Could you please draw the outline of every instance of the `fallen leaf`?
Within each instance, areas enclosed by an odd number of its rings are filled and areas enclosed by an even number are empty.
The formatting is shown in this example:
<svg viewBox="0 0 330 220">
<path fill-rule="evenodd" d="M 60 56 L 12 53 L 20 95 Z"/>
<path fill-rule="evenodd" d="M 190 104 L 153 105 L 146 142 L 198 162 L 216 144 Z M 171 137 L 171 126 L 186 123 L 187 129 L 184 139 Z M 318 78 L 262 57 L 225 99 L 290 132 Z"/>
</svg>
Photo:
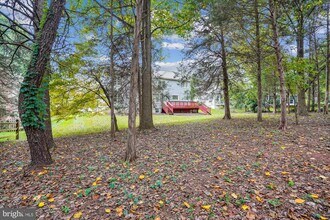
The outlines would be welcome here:
<svg viewBox="0 0 330 220">
<path fill-rule="evenodd" d="M 155 169 L 154 172 L 154 173 L 158 173 L 159 171 L 159 169 Z"/>
<path fill-rule="evenodd" d="M 161 220 L 161 218 L 157 216 L 155 219 L 156 220 Z"/>
<path fill-rule="evenodd" d="M 106 208 L 105 211 L 106 213 L 110 213 L 112 211 L 108 208 Z"/>
<path fill-rule="evenodd" d="M 48 201 L 50 202 L 54 202 L 54 198 L 49 198 Z"/>
<path fill-rule="evenodd" d="M 142 175 L 139 176 L 139 179 L 142 180 L 146 177 L 142 174 Z"/>
<path fill-rule="evenodd" d="M 282 175 L 286 175 L 290 173 L 288 172 L 282 171 L 284 172 L 281 172 Z"/>
<path fill-rule="evenodd" d="M 311 194 L 311 197 L 315 199 L 318 199 L 319 198 L 317 194 Z"/>
<path fill-rule="evenodd" d="M 38 205 L 39 209 L 40 208 L 44 207 L 45 203 L 44 202 L 40 202 Z"/>
<path fill-rule="evenodd" d="M 298 198 L 299 199 L 295 199 L 295 201 L 297 204 L 301 204 L 305 202 L 305 200 Z"/>
<path fill-rule="evenodd" d="M 23 197 L 22 195 L 22 200 L 25 200 L 29 197 L 25 195 Z"/>
<path fill-rule="evenodd" d="M 256 198 L 258 202 L 262 202 L 263 201 L 261 197 L 257 196 L 256 197 Z"/>
<path fill-rule="evenodd" d="M 123 214 L 123 208 L 124 207 L 120 206 L 116 208 L 116 212 L 119 217 L 121 217 Z"/>
<path fill-rule="evenodd" d="M 265 172 L 266 177 L 267 176 L 270 176 L 271 175 L 270 172 Z"/>
<path fill-rule="evenodd" d="M 38 173 L 38 176 L 40 176 L 48 173 L 48 169 L 47 171 L 46 169 Z"/>
<path fill-rule="evenodd" d="M 248 210 L 249 208 L 249 206 L 248 206 L 244 204 L 244 206 L 243 204 L 241 208 L 244 210 Z"/>
<path fill-rule="evenodd" d="M 189 203 L 185 202 L 182 203 L 188 208 L 190 208 L 191 207 Z"/>
<path fill-rule="evenodd" d="M 239 197 L 234 193 L 232 193 L 231 196 L 236 199 Z"/>
<path fill-rule="evenodd" d="M 5 169 L 3 169 L 2 172 L 5 173 L 8 171 Z"/>
<path fill-rule="evenodd" d="M 161 206 L 165 205 L 164 204 L 164 203 L 161 199 L 159 202 L 160 207 Z"/>
<path fill-rule="evenodd" d="M 96 180 L 97 181 L 101 181 L 103 179 L 101 177 L 97 177 Z"/>
<path fill-rule="evenodd" d="M 81 218 L 82 214 L 82 212 L 80 211 L 78 212 L 76 212 L 73 216 L 74 219 L 77 219 Z"/>
<path fill-rule="evenodd" d="M 211 205 L 205 205 L 201 206 L 202 208 L 203 209 L 207 211 L 210 211 L 211 207 Z"/>
<path fill-rule="evenodd" d="M 320 219 L 323 220 L 327 220 L 328 218 L 321 216 L 320 215 Z"/>
</svg>

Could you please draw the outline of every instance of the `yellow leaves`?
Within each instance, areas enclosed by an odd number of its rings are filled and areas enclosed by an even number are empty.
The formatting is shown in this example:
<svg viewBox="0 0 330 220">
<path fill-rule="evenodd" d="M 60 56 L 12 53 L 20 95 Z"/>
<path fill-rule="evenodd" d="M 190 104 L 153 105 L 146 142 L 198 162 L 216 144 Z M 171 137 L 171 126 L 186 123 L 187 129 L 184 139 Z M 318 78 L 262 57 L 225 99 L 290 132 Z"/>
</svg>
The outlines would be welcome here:
<svg viewBox="0 0 330 220">
<path fill-rule="evenodd" d="M 164 205 L 164 201 L 160 200 L 159 203 L 160 207 L 162 207 Z"/>
<path fill-rule="evenodd" d="M 221 161 L 222 160 L 223 160 L 219 155 L 217 158 L 217 160 Z"/>
<path fill-rule="evenodd" d="M 141 174 L 139 177 L 140 180 L 143 180 L 145 177 L 145 175 Z"/>
<path fill-rule="evenodd" d="M 261 197 L 257 196 L 256 195 L 256 200 L 259 202 L 263 202 L 263 199 Z"/>
<path fill-rule="evenodd" d="M 244 204 L 244 205 L 241 206 L 241 208 L 245 211 L 249 209 L 250 207 Z"/>
<path fill-rule="evenodd" d="M 328 179 L 327 178 L 326 176 L 320 175 L 319 177 L 324 180 Z"/>
<path fill-rule="evenodd" d="M 281 146 L 281 148 L 283 151 L 286 147 L 285 146 Z"/>
<path fill-rule="evenodd" d="M 121 217 L 123 214 L 123 208 L 124 207 L 120 206 L 116 208 L 116 212 L 119 217 Z"/>
<path fill-rule="evenodd" d="M 185 207 L 190 208 L 191 207 L 189 203 L 185 202 L 183 202 L 184 206 L 187 206 Z"/>
<path fill-rule="evenodd" d="M 284 172 L 281 172 L 282 175 L 286 175 L 290 173 L 288 172 L 282 171 Z"/>
<path fill-rule="evenodd" d="M 82 212 L 80 211 L 78 212 L 76 212 L 73 216 L 74 219 L 80 219 L 82 215 Z"/>
<path fill-rule="evenodd" d="M 302 204 L 306 201 L 304 200 L 299 198 L 294 200 L 296 201 L 295 202 L 298 204 Z"/>
<path fill-rule="evenodd" d="M 102 177 L 98 177 L 97 176 L 96 181 L 101 181 L 102 179 Z"/>
<path fill-rule="evenodd" d="M 101 183 L 102 179 L 102 177 L 97 177 L 96 180 L 91 184 L 94 186 L 96 186 Z"/>
<path fill-rule="evenodd" d="M 94 181 L 92 185 L 94 186 L 98 185 L 97 184 L 96 180 L 95 183 Z"/>
<path fill-rule="evenodd" d="M 316 194 L 311 194 L 310 196 L 312 197 L 310 198 L 317 199 L 320 197 Z"/>
<path fill-rule="evenodd" d="M 105 212 L 109 214 L 111 211 L 108 207 L 107 209 L 106 207 Z"/>
<path fill-rule="evenodd" d="M 158 173 L 159 171 L 158 167 L 157 169 L 154 170 L 154 173 Z"/>
<path fill-rule="evenodd" d="M 272 174 L 268 171 L 266 172 L 265 173 L 266 176 L 270 176 Z"/>
<path fill-rule="evenodd" d="M 206 211 L 210 211 L 211 207 L 211 205 L 204 205 L 200 207 Z"/>
<path fill-rule="evenodd" d="M 49 198 L 48 201 L 50 202 L 54 202 L 56 200 L 53 198 Z"/>
<path fill-rule="evenodd" d="M 39 209 L 40 208 L 44 207 L 45 203 L 44 202 L 40 202 L 38 205 Z"/>
<path fill-rule="evenodd" d="M 29 196 L 23 195 L 22 198 L 22 200 L 26 200 L 28 197 Z"/>
<path fill-rule="evenodd" d="M 236 199 L 239 197 L 234 193 L 232 193 L 231 196 Z"/>
<path fill-rule="evenodd" d="M 5 173 L 8 171 L 5 169 L 3 169 L 2 172 Z"/>
<path fill-rule="evenodd" d="M 322 220 L 327 220 L 328 218 L 321 216 L 318 217 Z"/>
<path fill-rule="evenodd" d="M 44 170 L 39 172 L 38 175 L 39 176 L 43 175 L 48 173 L 48 170 L 44 169 Z"/>
<path fill-rule="evenodd" d="M 162 219 L 158 216 L 154 219 L 156 220 L 160 220 Z"/>
</svg>

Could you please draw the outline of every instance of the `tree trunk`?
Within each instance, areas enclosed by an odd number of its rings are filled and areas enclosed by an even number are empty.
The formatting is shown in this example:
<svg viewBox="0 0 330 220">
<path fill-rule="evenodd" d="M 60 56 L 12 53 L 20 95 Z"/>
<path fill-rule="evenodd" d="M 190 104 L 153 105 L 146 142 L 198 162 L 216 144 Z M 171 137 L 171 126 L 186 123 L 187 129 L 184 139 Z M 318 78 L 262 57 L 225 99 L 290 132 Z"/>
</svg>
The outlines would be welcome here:
<svg viewBox="0 0 330 220">
<path fill-rule="evenodd" d="M 304 17 L 302 13 L 303 12 L 299 13 L 298 17 L 297 38 L 297 58 L 299 59 L 303 59 L 304 57 Z M 298 85 L 298 101 L 299 105 L 298 112 L 299 115 L 304 116 L 308 115 L 305 97 L 305 89 L 303 85 Z M 298 72 L 298 73 L 302 79 L 303 83 L 305 79 L 304 72 Z"/>
<path fill-rule="evenodd" d="M 329 95 L 330 73 L 330 37 L 329 24 L 330 26 L 329 17 L 330 3 L 327 3 L 327 49 L 326 66 L 326 90 L 325 97 L 324 110 L 324 114 L 328 114 L 329 110 Z"/>
<path fill-rule="evenodd" d="M 273 114 L 276 114 L 276 98 L 277 100 L 276 91 L 276 75 L 274 70 L 273 74 L 274 78 L 273 94 Z"/>
<path fill-rule="evenodd" d="M 114 51 L 113 32 L 113 16 L 111 13 L 110 22 L 110 44 L 111 42 L 110 51 L 110 76 L 111 80 L 110 89 L 110 102 L 111 110 L 110 108 L 111 122 L 111 138 L 113 139 L 115 138 L 116 124 L 116 119 L 114 105 L 114 97 L 115 87 L 114 89 L 116 79 L 114 69 L 114 57 L 115 49 Z M 110 4 L 111 10 L 112 12 L 113 10 L 113 0 L 111 0 Z"/>
<path fill-rule="evenodd" d="M 50 100 L 49 89 L 49 85 L 48 87 L 45 91 L 45 96 L 44 100 L 46 105 L 46 111 L 45 126 L 45 130 L 46 142 L 49 150 L 57 147 L 54 141 L 52 130 L 51 114 L 50 109 Z"/>
<path fill-rule="evenodd" d="M 260 37 L 260 32 L 259 19 L 258 0 L 254 0 L 255 21 L 256 35 L 256 45 L 257 65 L 257 76 L 258 96 L 258 104 L 257 121 L 260 122 L 262 121 L 262 82 L 261 73 L 262 75 L 261 68 L 261 56 Z"/>
<path fill-rule="evenodd" d="M 271 21 L 272 25 L 274 48 L 276 56 L 277 63 L 277 67 L 279 74 L 280 87 L 281 105 L 281 117 L 279 129 L 284 130 L 286 130 L 287 126 L 286 111 L 286 95 L 285 86 L 284 75 L 284 71 L 282 63 L 282 56 L 279 42 L 278 37 L 277 16 L 276 4 L 275 6 L 274 1 L 275 0 L 269 0 L 270 14 Z"/>
<path fill-rule="evenodd" d="M 221 42 L 221 46 L 222 64 L 221 62 L 223 73 L 223 85 L 225 112 L 223 119 L 231 119 L 230 109 L 229 90 L 229 81 L 228 76 L 227 63 L 226 58 L 227 56 L 225 48 L 225 41 L 224 36 L 223 29 L 221 26 L 220 33 Z"/>
<path fill-rule="evenodd" d="M 311 111 L 314 112 L 315 112 L 315 78 L 312 83 L 312 102 Z"/>
<path fill-rule="evenodd" d="M 130 89 L 129 109 L 128 124 L 128 136 L 127 147 L 125 155 L 125 160 L 130 162 L 134 161 L 137 157 L 136 150 L 136 106 L 137 108 L 136 100 L 138 92 L 137 89 L 138 80 L 139 66 L 139 43 L 141 27 L 142 11 L 142 0 L 136 0 L 136 15 L 134 29 L 134 37 L 133 48 L 131 72 Z"/>
<path fill-rule="evenodd" d="M 45 74 L 47 74 L 47 69 L 53 44 L 55 40 L 59 24 L 65 5 L 65 0 L 59 0 L 55 1 L 51 1 L 49 9 L 42 16 L 38 31 L 33 48 L 33 53 L 28 68 L 21 85 L 19 96 L 19 110 L 21 121 L 26 133 L 31 155 L 31 165 L 44 165 L 51 164 L 52 162 L 51 156 L 49 151 L 45 129 L 46 125 L 45 119 L 47 114 L 47 106 L 44 99 L 45 91 L 48 86 L 48 79 L 45 80 Z"/>
<path fill-rule="evenodd" d="M 143 50 L 142 57 L 142 104 L 141 108 L 140 129 L 150 129 L 154 128 L 152 110 L 152 53 L 151 30 L 151 9 L 150 11 L 151 4 L 151 0 L 145 0 L 143 6 L 143 44 L 142 46 Z"/>
</svg>

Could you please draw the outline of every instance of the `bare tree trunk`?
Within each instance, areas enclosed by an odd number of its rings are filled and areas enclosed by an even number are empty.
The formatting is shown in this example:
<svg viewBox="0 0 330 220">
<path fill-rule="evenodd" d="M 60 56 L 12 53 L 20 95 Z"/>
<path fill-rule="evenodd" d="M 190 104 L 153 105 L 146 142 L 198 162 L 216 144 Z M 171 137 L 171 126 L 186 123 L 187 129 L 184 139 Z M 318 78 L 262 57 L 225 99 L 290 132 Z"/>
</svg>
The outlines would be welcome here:
<svg viewBox="0 0 330 220">
<path fill-rule="evenodd" d="M 45 126 L 45 133 L 47 145 L 49 150 L 57 147 L 54 141 L 52 130 L 51 114 L 50 109 L 50 100 L 49 89 L 49 85 L 48 87 L 45 91 L 45 96 L 44 100 L 46 105 L 46 109 Z"/>
<path fill-rule="evenodd" d="M 47 114 L 47 106 L 44 99 L 45 89 L 47 89 L 48 83 L 47 79 L 44 80 L 48 65 L 53 44 L 55 40 L 59 24 L 65 5 L 65 0 L 52 0 L 46 14 L 42 15 L 41 21 L 33 49 L 33 53 L 26 73 L 22 82 L 19 97 L 19 110 L 21 121 L 26 133 L 31 155 L 31 165 L 45 165 L 53 163 L 51 157 L 47 144 L 47 141 L 45 129 L 45 117 Z M 43 96 L 39 97 L 41 93 Z"/>
<path fill-rule="evenodd" d="M 150 129 L 154 128 L 152 110 L 152 55 L 151 50 L 152 52 L 151 31 L 151 9 L 150 11 L 151 4 L 151 0 L 145 0 L 143 6 L 143 42 L 142 49 L 143 47 L 142 54 L 142 103 L 140 111 L 141 111 L 140 125 L 140 129 Z"/>
<path fill-rule="evenodd" d="M 224 96 L 225 114 L 223 118 L 224 119 L 231 119 L 230 109 L 229 90 L 229 82 L 228 75 L 227 62 L 226 58 L 227 56 L 225 48 L 225 41 L 224 37 L 223 28 L 221 28 L 220 31 L 221 45 L 222 63 L 221 62 L 223 73 L 223 88 Z"/>
<path fill-rule="evenodd" d="M 312 84 L 312 102 L 311 111 L 314 112 L 315 112 L 315 78 Z"/>
<path fill-rule="evenodd" d="M 257 121 L 260 122 L 262 121 L 262 82 L 261 73 L 262 75 L 261 68 L 261 56 L 260 37 L 260 32 L 259 19 L 258 0 L 254 0 L 255 21 L 256 35 L 256 45 L 257 65 L 257 76 L 258 96 L 258 104 Z"/>
<path fill-rule="evenodd" d="M 286 130 L 287 126 L 286 111 L 286 94 L 284 76 L 284 71 L 282 63 L 282 56 L 279 42 L 278 37 L 277 16 L 277 13 L 276 6 L 273 0 L 269 0 L 270 14 L 271 21 L 272 25 L 273 34 L 274 48 L 276 56 L 277 63 L 277 67 L 279 74 L 280 87 L 281 105 L 281 117 L 279 129 L 284 130 Z"/>
<path fill-rule="evenodd" d="M 143 7 L 142 6 L 142 0 L 136 0 L 136 15 L 134 29 L 134 37 L 133 48 L 131 72 L 130 91 L 129 107 L 128 128 L 128 136 L 127 147 L 125 155 L 125 160 L 130 162 L 134 161 L 137 157 L 136 150 L 136 109 L 137 105 L 136 100 L 138 92 L 137 89 L 138 80 L 139 66 L 139 43 L 141 27 L 142 11 Z"/>
<path fill-rule="evenodd" d="M 329 93 L 330 75 L 330 41 L 330 37 L 329 24 L 330 26 L 329 17 L 330 3 L 327 3 L 327 50 L 326 67 L 326 90 L 325 97 L 324 110 L 324 114 L 328 114 L 329 110 Z"/>
<path fill-rule="evenodd" d="M 273 93 L 273 114 L 276 114 L 276 101 L 277 97 L 276 88 L 276 75 L 274 70 L 273 74 L 274 78 Z"/>
<path fill-rule="evenodd" d="M 287 92 L 287 107 L 288 111 L 287 109 L 288 114 L 290 114 L 290 94 L 288 90 Z"/>
<path fill-rule="evenodd" d="M 297 36 L 297 58 L 299 59 L 303 59 L 304 57 L 304 17 L 302 13 L 302 12 L 298 15 L 298 19 Z M 302 86 L 304 85 L 299 85 L 298 88 L 298 104 L 299 102 L 298 114 L 302 116 L 308 115 L 305 97 L 305 88 Z M 298 72 L 304 82 L 305 79 L 304 72 Z"/>
<path fill-rule="evenodd" d="M 113 15 L 111 15 L 110 20 L 110 41 L 111 45 L 110 52 L 110 76 L 111 80 L 110 89 L 110 103 L 111 108 L 110 112 L 111 116 L 111 138 L 113 139 L 115 138 L 116 124 L 117 124 L 116 121 L 114 105 L 114 97 L 115 87 L 114 89 L 116 79 L 114 69 L 114 57 L 115 49 L 114 51 L 113 32 Z M 113 10 L 113 0 L 111 0 L 110 4 L 111 10 L 112 12 Z"/>
</svg>

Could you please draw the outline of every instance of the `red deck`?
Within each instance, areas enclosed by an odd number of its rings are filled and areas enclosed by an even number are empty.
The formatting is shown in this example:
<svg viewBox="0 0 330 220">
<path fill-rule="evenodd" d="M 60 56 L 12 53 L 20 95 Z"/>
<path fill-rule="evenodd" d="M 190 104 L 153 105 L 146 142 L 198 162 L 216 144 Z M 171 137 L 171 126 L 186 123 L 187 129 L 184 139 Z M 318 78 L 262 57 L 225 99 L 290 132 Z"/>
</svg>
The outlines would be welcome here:
<svg viewBox="0 0 330 220">
<path fill-rule="evenodd" d="M 169 114 L 180 113 L 198 113 L 198 110 L 200 110 L 204 113 L 207 114 L 211 114 L 211 108 L 207 107 L 206 105 L 202 104 L 201 105 L 194 101 L 168 101 L 163 103 L 162 112 L 163 113 Z"/>
</svg>

